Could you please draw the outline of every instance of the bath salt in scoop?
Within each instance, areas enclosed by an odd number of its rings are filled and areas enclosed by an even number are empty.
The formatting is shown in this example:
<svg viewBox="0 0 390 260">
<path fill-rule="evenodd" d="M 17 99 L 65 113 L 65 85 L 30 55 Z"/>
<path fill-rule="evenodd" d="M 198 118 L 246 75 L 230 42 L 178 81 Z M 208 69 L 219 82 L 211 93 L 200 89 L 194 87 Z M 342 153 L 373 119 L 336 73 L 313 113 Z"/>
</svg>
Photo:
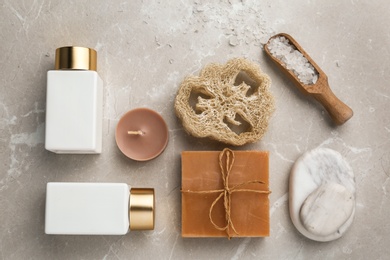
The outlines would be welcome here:
<svg viewBox="0 0 390 260">
<path fill-rule="evenodd" d="M 264 47 L 264 50 L 277 65 L 295 84 L 304 94 L 312 96 L 319 102 L 320 102 L 327 111 L 334 122 L 339 125 L 343 124 L 353 116 L 353 110 L 337 98 L 330 88 L 328 82 L 328 77 L 293 38 L 289 34 L 281 33 L 274 36 L 272 36 Z"/>
</svg>

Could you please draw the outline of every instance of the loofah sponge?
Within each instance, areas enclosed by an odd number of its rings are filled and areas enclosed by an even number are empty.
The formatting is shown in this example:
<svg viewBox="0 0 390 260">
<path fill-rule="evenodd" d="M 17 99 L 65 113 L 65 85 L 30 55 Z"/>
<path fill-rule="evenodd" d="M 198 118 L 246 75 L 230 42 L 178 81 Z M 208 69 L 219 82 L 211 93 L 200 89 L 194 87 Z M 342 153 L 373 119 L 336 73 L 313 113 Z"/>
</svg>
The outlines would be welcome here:
<svg viewBox="0 0 390 260">
<path fill-rule="evenodd" d="M 208 137 L 212 139 L 236 146 L 254 142 L 258 140 L 263 136 L 267 129 L 269 119 L 274 109 L 274 100 L 272 95 L 269 91 L 271 80 L 266 74 L 262 73 L 258 65 L 242 58 L 229 60 L 225 65 L 215 64 L 211 64 L 207 66 L 201 71 L 200 76 L 189 76 L 181 84 L 176 97 L 175 104 L 176 114 L 181 120 L 186 131 L 190 134 L 196 137 Z"/>
</svg>

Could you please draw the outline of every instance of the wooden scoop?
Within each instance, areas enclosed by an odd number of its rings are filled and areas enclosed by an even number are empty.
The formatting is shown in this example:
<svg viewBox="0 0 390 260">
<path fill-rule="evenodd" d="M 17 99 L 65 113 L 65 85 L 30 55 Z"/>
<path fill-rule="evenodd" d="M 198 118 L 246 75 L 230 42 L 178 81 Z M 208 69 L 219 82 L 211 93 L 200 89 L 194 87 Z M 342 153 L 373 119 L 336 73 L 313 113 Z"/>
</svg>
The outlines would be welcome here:
<svg viewBox="0 0 390 260">
<path fill-rule="evenodd" d="M 328 83 L 328 77 L 321 69 L 310 57 L 296 41 L 289 35 L 284 33 L 280 33 L 271 37 L 267 44 L 264 47 L 265 51 L 269 56 L 277 65 L 280 69 L 286 73 L 287 75 L 304 94 L 312 96 L 319 102 L 323 105 L 323 106 L 328 112 L 330 116 L 336 124 L 340 125 L 344 123 L 348 120 L 353 116 L 353 112 L 351 108 L 337 98 L 331 90 Z M 269 41 L 276 37 L 280 37 L 282 36 L 289 40 L 289 43 L 295 47 L 299 51 L 303 54 L 303 55 L 309 62 L 318 72 L 318 79 L 316 83 L 311 85 L 306 85 L 302 83 L 294 73 L 286 68 L 283 62 L 278 59 L 271 54 L 268 48 Z"/>
</svg>

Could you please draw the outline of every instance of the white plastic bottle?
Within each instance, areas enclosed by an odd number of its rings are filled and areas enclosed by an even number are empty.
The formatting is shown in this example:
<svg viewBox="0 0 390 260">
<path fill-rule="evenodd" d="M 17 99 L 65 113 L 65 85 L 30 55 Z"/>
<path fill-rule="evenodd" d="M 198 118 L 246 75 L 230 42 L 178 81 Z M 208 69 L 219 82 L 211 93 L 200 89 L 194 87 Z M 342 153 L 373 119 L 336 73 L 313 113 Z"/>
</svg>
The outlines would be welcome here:
<svg viewBox="0 0 390 260">
<path fill-rule="evenodd" d="M 124 235 L 130 230 L 154 230 L 154 207 L 155 209 L 154 189 L 148 188 L 130 188 L 126 183 L 68 183 L 54 182 L 47 184 L 45 222 L 45 233 L 57 235 Z"/>
<path fill-rule="evenodd" d="M 50 151 L 57 153 L 78 154 L 97 153 L 101 153 L 102 147 L 102 124 L 103 102 L 103 84 L 101 79 L 97 73 L 97 54 L 95 50 L 89 48 L 72 46 L 70 47 L 61 47 L 56 50 L 55 65 L 55 70 L 48 71 L 47 78 L 46 121 L 46 127 L 45 148 Z"/>
</svg>

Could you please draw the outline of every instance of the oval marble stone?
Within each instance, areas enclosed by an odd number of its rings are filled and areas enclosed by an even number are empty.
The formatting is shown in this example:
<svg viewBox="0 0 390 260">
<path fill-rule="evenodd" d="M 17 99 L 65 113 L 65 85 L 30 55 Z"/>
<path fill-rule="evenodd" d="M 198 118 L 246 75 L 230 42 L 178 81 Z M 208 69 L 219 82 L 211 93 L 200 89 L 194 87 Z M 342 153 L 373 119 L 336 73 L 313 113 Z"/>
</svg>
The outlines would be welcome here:
<svg viewBox="0 0 390 260">
<path fill-rule="evenodd" d="M 352 193 L 348 191 L 345 187 L 339 184 L 331 182 L 322 185 L 308 196 L 301 207 L 300 214 L 300 219 L 304 227 L 310 232 L 319 236 L 328 236 L 337 231 L 339 227 L 343 225 L 348 220 L 352 213 L 355 203 L 354 197 Z"/>
<path fill-rule="evenodd" d="M 355 211 L 355 184 L 353 171 L 349 165 L 338 152 L 327 148 L 317 148 L 303 154 L 295 163 L 290 175 L 289 188 L 289 207 L 291 220 L 299 232 L 310 239 L 323 242 L 333 240 L 342 236 L 347 230 L 352 223 Z"/>
</svg>

